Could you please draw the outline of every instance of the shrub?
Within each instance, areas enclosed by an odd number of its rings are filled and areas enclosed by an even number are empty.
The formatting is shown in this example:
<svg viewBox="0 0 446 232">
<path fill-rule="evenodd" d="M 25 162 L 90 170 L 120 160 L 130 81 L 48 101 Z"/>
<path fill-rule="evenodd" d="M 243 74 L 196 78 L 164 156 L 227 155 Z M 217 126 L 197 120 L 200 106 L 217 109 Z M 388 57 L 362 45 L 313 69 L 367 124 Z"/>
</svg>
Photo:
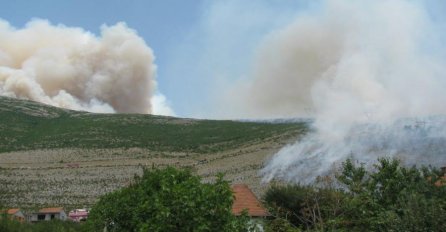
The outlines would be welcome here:
<svg viewBox="0 0 446 232">
<path fill-rule="evenodd" d="M 101 231 L 105 226 L 110 231 L 236 231 L 242 231 L 247 229 L 246 223 L 240 223 L 239 219 L 232 215 L 233 194 L 228 183 L 219 175 L 215 183 L 202 183 L 200 177 L 192 175 L 190 171 L 170 167 L 163 169 L 146 169 L 141 177 L 136 176 L 133 183 L 129 186 L 120 190 L 104 195 L 92 208 L 88 221 L 89 228 L 94 231 Z"/>
<path fill-rule="evenodd" d="M 398 160 L 394 159 L 379 159 L 377 163 L 372 171 L 367 171 L 363 165 L 355 166 L 351 160 L 347 160 L 343 165 L 343 169 L 341 174 L 338 178 L 339 182 L 346 188 L 349 194 L 349 201 L 343 205 L 344 214 L 344 218 L 349 221 L 351 229 L 381 231 L 387 230 L 400 231 L 446 231 L 446 206 L 445 202 L 446 186 L 440 184 L 442 173 L 438 170 L 433 168 L 423 167 L 419 168 L 402 166 Z"/>
<path fill-rule="evenodd" d="M 333 188 L 322 188 L 311 186 L 304 186 L 296 184 L 290 184 L 286 185 L 272 185 L 267 191 L 264 197 L 264 200 L 272 213 L 278 218 L 285 219 L 293 226 L 306 229 L 322 229 L 333 228 L 337 226 L 335 222 L 341 213 L 341 206 L 345 199 L 345 194 L 340 190 Z"/>
<path fill-rule="evenodd" d="M 3 232 L 75 232 L 84 231 L 83 225 L 81 224 L 68 221 L 64 221 L 56 220 L 40 222 L 35 224 L 23 223 L 13 220 L 8 219 L 4 215 L 0 221 L 0 231 Z"/>
<path fill-rule="evenodd" d="M 293 226 L 290 222 L 286 220 L 281 218 L 278 218 L 271 221 L 266 229 L 266 232 L 300 232 L 301 230 Z"/>
<path fill-rule="evenodd" d="M 316 183 L 312 185 L 304 186 L 293 184 L 271 186 L 267 191 L 264 199 L 276 217 L 283 219 L 296 226 L 307 230 L 328 231 L 339 230 L 348 231 L 446 231 L 446 187 L 443 174 L 435 168 L 423 167 L 403 167 L 397 159 L 379 159 L 374 168 L 369 170 L 363 165 L 356 165 L 350 160 L 344 161 L 340 174 L 336 177 L 334 185 L 326 186 L 321 186 Z"/>
</svg>

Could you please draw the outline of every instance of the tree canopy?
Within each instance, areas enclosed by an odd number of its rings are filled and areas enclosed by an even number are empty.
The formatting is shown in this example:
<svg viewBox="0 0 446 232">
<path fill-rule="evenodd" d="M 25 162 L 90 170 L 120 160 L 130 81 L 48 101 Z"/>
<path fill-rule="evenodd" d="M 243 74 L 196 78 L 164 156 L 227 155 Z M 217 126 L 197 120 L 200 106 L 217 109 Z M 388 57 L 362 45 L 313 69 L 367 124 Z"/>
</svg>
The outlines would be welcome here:
<svg viewBox="0 0 446 232">
<path fill-rule="evenodd" d="M 310 185 L 289 184 L 273 185 L 266 193 L 264 198 L 271 211 L 275 216 L 286 220 L 297 228 L 306 230 L 329 231 L 446 231 L 446 184 L 444 175 L 440 170 L 430 167 L 404 167 L 397 159 L 388 159 L 382 158 L 371 168 L 367 168 L 362 164 L 356 164 L 350 159 L 344 162 L 339 173 L 332 178 L 320 178 L 318 183 Z"/>
<path fill-rule="evenodd" d="M 106 227 L 108 231 L 202 231 L 243 231 L 248 223 L 232 215 L 233 194 L 228 182 L 223 180 L 221 175 L 217 177 L 215 183 L 202 183 L 200 177 L 192 175 L 190 171 L 169 167 L 164 169 L 145 169 L 142 176 L 135 176 L 134 182 L 129 186 L 103 196 L 92 209 L 88 221 L 91 230 L 100 231 Z"/>
</svg>

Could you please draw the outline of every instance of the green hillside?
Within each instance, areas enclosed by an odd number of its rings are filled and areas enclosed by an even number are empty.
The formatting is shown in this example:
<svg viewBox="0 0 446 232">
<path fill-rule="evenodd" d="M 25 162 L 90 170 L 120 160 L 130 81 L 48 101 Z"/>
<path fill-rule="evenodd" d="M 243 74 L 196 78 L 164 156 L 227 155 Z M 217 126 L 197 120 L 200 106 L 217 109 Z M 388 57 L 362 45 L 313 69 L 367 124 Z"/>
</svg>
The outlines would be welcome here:
<svg viewBox="0 0 446 232">
<path fill-rule="evenodd" d="M 0 97 L 0 152 L 42 149 L 69 148 L 143 148 L 161 151 L 175 151 L 201 153 L 214 152 L 239 147 L 246 143 L 258 142 L 268 138 L 282 134 L 287 134 L 291 136 L 295 136 L 305 131 L 306 127 L 304 123 L 266 123 L 183 119 L 170 117 L 135 114 L 97 114 L 65 110 L 37 103 L 31 101 Z"/>
<path fill-rule="evenodd" d="M 186 119 L 170 117 L 132 114 L 97 114 L 67 110 L 25 100 L 0 97 L 0 206 L 27 208 L 48 206 L 81 207 L 93 204 L 99 196 L 127 185 L 135 174 L 140 175 L 144 166 L 172 166 L 192 168 L 196 174 L 200 175 L 208 182 L 218 173 L 224 173 L 226 179 L 232 183 L 246 183 L 258 195 L 266 188 L 260 184 L 262 178 L 257 174 L 264 162 L 286 144 L 295 140 L 307 130 L 306 123 L 268 123 Z"/>
</svg>

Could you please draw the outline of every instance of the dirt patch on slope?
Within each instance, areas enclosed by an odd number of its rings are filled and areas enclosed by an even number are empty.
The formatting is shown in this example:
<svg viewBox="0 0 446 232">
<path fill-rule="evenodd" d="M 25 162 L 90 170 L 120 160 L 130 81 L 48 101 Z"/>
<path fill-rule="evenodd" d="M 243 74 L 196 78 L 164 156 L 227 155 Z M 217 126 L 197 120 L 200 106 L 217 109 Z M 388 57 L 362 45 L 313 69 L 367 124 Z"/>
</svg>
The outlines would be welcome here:
<svg viewBox="0 0 446 232">
<path fill-rule="evenodd" d="M 259 197 L 264 191 L 266 186 L 261 184 L 261 177 L 257 174 L 266 160 L 288 142 L 281 137 L 273 138 L 261 143 L 247 145 L 240 148 L 209 154 L 204 154 L 173 152 L 161 152 L 138 148 L 122 149 L 67 149 L 39 150 L 5 153 L 0 154 L 0 177 L 1 201 L 5 206 L 26 208 L 61 205 L 67 208 L 88 206 L 94 203 L 101 195 L 127 185 L 132 181 L 134 174 L 138 175 L 142 173 L 143 168 L 170 166 L 189 167 L 206 181 L 212 181 L 219 172 L 225 173 L 225 178 L 232 183 L 247 183 Z"/>
</svg>

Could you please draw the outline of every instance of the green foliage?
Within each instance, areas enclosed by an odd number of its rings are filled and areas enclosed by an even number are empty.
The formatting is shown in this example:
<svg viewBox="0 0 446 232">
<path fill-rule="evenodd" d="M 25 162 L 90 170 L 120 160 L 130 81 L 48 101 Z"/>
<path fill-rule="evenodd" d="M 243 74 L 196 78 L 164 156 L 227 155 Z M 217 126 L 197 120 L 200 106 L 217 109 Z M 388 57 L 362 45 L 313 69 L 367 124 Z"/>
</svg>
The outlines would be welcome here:
<svg viewBox="0 0 446 232">
<path fill-rule="evenodd" d="M 279 124 L 248 122 L 201 120 L 184 119 L 152 115 L 134 114 L 97 114 L 65 110 L 36 103 L 29 101 L 0 97 L 0 128 L 2 132 L 0 139 L 0 152 L 40 149 L 73 148 L 95 149 L 100 148 L 147 148 L 154 151 L 192 152 L 201 153 L 209 153 L 238 147 L 242 145 L 273 138 L 277 136 L 296 136 L 305 132 L 307 128 L 306 123 L 277 123 Z"/>
<path fill-rule="evenodd" d="M 328 186 L 321 188 L 311 186 L 295 185 L 272 185 L 267 191 L 264 197 L 264 200 L 267 204 L 271 213 L 279 219 L 272 222 L 274 228 L 278 227 L 277 224 L 285 228 L 287 228 L 292 225 L 299 228 L 306 229 L 317 229 L 322 230 L 330 228 L 332 229 L 336 227 L 336 223 L 337 218 L 341 213 L 341 206 L 345 200 L 345 194 L 341 191 Z M 291 224 L 287 227 L 280 219 L 284 219 L 286 220 Z"/>
<path fill-rule="evenodd" d="M 384 231 L 388 230 L 397 231 L 446 231 L 446 204 L 445 199 L 446 189 L 444 185 L 438 184 L 442 181 L 440 171 L 430 168 L 402 167 L 397 159 L 379 159 L 374 171 L 363 173 L 364 168 L 363 165 L 357 166 L 353 165 L 352 161 L 348 160 L 344 163 L 342 175 L 338 177 L 339 181 L 345 186 L 349 193 L 350 197 L 348 203 L 343 208 L 345 220 L 349 222 L 351 228 L 357 230 L 361 230 Z M 349 181 L 353 179 L 357 181 Z"/>
<path fill-rule="evenodd" d="M 67 221 L 63 221 L 57 220 L 40 222 L 35 224 L 23 223 L 14 220 L 10 220 L 3 217 L 0 221 L 0 231 L 5 232 L 74 232 L 85 231 L 83 225 L 83 224 L 76 223 Z"/>
<path fill-rule="evenodd" d="M 443 174 L 437 169 L 425 167 L 403 167 L 397 159 L 379 159 L 373 169 L 369 170 L 362 164 L 357 165 L 351 159 L 344 162 L 341 171 L 332 184 L 323 186 L 317 184 L 306 186 L 297 185 L 273 186 L 266 192 L 265 201 L 272 211 L 278 218 L 285 219 L 294 225 L 307 230 L 328 231 L 446 231 L 446 188 L 443 178 Z"/>
<path fill-rule="evenodd" d="M 215 183 L 201 183 L 200 177 L 192 175 L 189 170 L 178 170 L 171 167 L 163 169 L 144 170 L 142 177 L 135 177 L 134 183 L 129 186 L 101 197 L 99 201 L 92 209 L 88 221 L 91 231 L 100 231 L 105 227 L 110 231 L 236 231 L 247 231 L 247 225 L 244 217 L 239 219 L 232 215 L 231 209 L 233 200 L 233 195 L 228 183 L 219 175 Z"/>
<path fill-rule="evenodd" d="M 301 209 L 304 203 L 309 196 L 314 193 L 313 188 L 299 185 L 272 185 L 267 191 L 264 196 L 264 200 L 270 207 L 270 211 L 280 218 L 282 218 L 297 226 L 303 225 L 304 223 L 301 219 L 302 216 Z M 280 221 L 276 222 L 279 223 Z"/>
<path fill-rule="evenodd" d="M 301 230 L 293 226 L 290 222 L 285 219 L 280 218 L 276 218 L 269 223 L 266 229 L 266 232 L 300 232 Z"/>
</svg>

